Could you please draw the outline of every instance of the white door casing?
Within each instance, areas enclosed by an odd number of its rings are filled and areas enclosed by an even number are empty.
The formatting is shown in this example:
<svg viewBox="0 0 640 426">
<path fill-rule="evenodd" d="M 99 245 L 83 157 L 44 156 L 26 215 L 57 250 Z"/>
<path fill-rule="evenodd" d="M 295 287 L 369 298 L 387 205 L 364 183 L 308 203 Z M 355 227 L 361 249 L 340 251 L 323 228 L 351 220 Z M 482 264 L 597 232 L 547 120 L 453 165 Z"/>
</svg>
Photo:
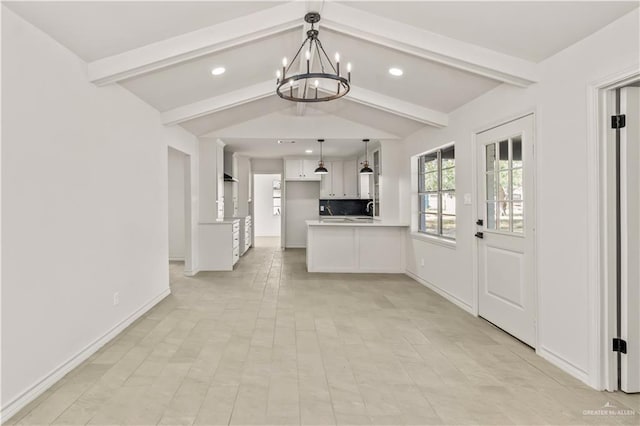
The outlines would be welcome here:
<svg viewBox="0 0 640 426">
<path fill-rule="evenodd" d="M 532 114 L 477 134 L 477 193 L 478 197 L 477 218 L 483 222 L 477 226 L 478 262 L 478 309 L 479 315 L 531 346 L 536 347 L 536 303 L 534 255 L 535 247 L 534 226 L 535 222 L 533 149 L 534 145 L 533 124 Z"/>
<path fill-rule="evenodd" d="M 621 389 L 626 392 L 640 392 L 640 166 L 640 91 L 640 87 L 625 87 L 620 90 L 620 114 L 626 115 L 626 125 L 620 131 L 620 212 L 621 234 L 620 248 L 621 264 L 621 303 L 620 307 L 621 323 L 620 335 L 621 339 L 627 342 L 627 353 L 620 356 Z"/>
</svg>

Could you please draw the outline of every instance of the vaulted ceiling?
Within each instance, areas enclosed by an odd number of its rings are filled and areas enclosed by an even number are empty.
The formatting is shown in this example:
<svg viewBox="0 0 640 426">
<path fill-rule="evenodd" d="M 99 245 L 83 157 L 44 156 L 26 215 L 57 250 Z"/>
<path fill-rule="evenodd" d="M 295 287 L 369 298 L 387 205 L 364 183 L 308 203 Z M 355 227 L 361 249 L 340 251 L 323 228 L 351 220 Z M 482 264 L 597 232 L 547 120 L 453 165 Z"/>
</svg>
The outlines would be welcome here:
<svg viewBox="0 0 640 426">
<path fill-rule="evenodd" d="M 235 150 L 258 156 L 274 156 L 272 140 L 298 137 L 297 150 L 317 137 L 340 139 L 344 147 L 361 138 L 400 139 L 424 126 L 444 127 L 448 122 L 448 113 L 502 83 L 525 87 L 538 82 L 537 63 L 578 41 L 638 6 L 638 2 L 467 2 L 337 1 L 87 2 L 50 2 L 2 2 L 8 7 L 56 39 L 88 63 L 88 79 L 96 85 L 119 84 L 161 112 L 165 125 L 179 125 L 198 136 L 221 137 Z M 320 39 L 329 53 L 339 51 L 343 60 L 353 63 L 352 91 L 341 100 L 307 106 L 282 100 L 275 95 L 274 74 L 283 56 L 293 56 L 305 36 L 304 14 L 309 11 L 321 12 Z M 404 75 L 398 79 L 387 72 L 392 65 L 404 69 Z M 227 69 L 222 76 L 211 76 L 211 70 L 220 65 Z"/>
</svg>

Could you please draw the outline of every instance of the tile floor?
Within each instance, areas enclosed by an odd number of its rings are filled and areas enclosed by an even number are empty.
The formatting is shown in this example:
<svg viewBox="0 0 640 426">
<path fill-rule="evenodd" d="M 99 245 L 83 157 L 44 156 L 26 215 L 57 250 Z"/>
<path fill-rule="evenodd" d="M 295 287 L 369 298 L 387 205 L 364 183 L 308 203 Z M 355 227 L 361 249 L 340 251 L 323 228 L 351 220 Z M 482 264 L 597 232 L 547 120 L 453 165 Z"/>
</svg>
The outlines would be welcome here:
<svg viewBox="0 0 640 426">
<path fill-rule="evenodd" d="M 584 410 L 596 410 L 608 403 L 640 413 L 640 396 L 595 392 L 535 355 L 532 350 L 480 319 L 474 318 L 404 275 L 307 274 L 302 250 L 250 249 L 233 272 L 203 273 L 194 278 L 182 277 L 182 264 L 171 263 L 172 294 L 7 423 L 11 424 L 172 425 L 283 424 L 344 425 L 459 424 L 640 424 L 640 416 L 583 416 Z"/>
</svg>

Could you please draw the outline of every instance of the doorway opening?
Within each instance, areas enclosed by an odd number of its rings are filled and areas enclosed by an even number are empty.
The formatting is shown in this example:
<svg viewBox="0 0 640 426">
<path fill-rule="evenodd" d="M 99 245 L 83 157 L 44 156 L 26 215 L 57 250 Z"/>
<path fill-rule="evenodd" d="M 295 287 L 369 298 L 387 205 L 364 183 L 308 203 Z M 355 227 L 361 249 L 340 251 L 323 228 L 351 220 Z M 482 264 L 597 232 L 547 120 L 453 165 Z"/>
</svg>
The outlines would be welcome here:
<svg viewBox="0 0 640 426">
<path fill-rule="evenodd" d="M 590 257 L 596 260 L 590 267 L 592 301 L 595 314 L 593 356 L 599 368 L 599 387 L 607 390 L 634 393 L 640 392 L 640 191 L 640 168 L 640 74 L 636 68 L 592 85 L 590 104 L 592 113 L 592 125 L 590 131 L 590 158 L 594 171 L 590 187 L 593 188 L 589 227 L 591 231 Z"/>
<path fill-rule="evenodd" d="M 193 267 L 192 263 L 191 230 L 191 156 L 173 148 L 169 147 L 167 168 L 168 184 L 168 250 L 170 266 L 180 268 L 185 275 L 192 275 Z"/>
<path fill-rule="evenodd" d="M 253 197 L 255 244 L 256 247 L 281 247 L 282 199 L 282 178 L 281 174 L 254 174 Z"/>
</svg>

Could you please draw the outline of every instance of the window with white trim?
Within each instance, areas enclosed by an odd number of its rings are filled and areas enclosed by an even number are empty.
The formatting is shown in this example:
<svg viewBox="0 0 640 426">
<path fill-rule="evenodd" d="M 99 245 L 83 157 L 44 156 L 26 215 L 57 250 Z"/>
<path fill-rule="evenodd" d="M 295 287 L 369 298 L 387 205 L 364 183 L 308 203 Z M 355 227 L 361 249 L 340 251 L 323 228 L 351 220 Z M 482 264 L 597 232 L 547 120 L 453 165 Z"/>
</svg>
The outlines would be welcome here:
<svg viewBox="0 0 640 426">
<path fill-rule="evenodd" d="M 452 145 L 418 156 L 418 232 L 450 239 L 455 239 L 456 231 L 456 204 L 455 181 L 455 147 Z"/>
</svg>

